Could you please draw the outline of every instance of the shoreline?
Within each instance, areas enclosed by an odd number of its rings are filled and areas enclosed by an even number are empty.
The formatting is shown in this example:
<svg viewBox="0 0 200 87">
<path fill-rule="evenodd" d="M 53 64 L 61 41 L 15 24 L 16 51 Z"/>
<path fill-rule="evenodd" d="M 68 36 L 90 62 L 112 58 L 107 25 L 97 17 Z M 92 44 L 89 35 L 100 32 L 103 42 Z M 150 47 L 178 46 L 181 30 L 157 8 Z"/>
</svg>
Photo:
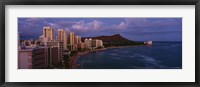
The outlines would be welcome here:
<svg viewBox="0 0 200 87">
<path fill-rule="evenodd" d="M 95 51 L 100 51 L 109 49 L 120 48 L 132 47 L 139 46 L 147 46 L 145 45 L 134 45 L 132 46 L 117 46 L 109 47 L 98 49 L 92 50 Z"/>
<path fill-rule="evenodd" d="M 75 62 L 80 56 L 85 55 L 89 53 L 94 52 L 101 51 L 109 49 L 120 48 L 132 47 L 137 46 L 145 46 L 143 45 L 136 45 L 132 46 L 117 46 L 109 47 L 98 49 L 92 50 L 88 50 L 83 52 L 79 52 L 75 55 L 70 58 L 69 64 L 71 69 L 76 68 L 82 66 L 80 64 L 76 64 Z"/>
<path fill-rule="evenodd" d="M 88 51 L 80 52 L 79 51 L 76 55 L 72 56 L 69 62 L 70 64 L 69 63 L 70 67 L 71 68 L 75 67 L 80 66 L 75 63 L 75 62 L 80 56 L 90 53 L 89 49 Z"/>
</svg>

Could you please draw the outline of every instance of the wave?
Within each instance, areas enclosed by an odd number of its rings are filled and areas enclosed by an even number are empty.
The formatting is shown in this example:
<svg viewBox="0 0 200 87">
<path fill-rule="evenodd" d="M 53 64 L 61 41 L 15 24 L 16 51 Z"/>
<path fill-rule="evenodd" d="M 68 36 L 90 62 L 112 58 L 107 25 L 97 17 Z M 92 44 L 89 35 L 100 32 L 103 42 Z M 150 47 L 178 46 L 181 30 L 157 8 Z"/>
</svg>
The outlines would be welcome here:
<svg viewBox="0 0 200 87">
<path fill-rule="evenodd" d="M 158 64 L 162 62 L 154 59 L 156 58 L 154 58 L 147 56 L 139 54 L 135 54 L 135 55 L 140 57 L 143 59 L 139 59 L 144 62 L 146 63 L 144 63 L 146 67 L 144 68 L 156 68 L 154 67 L 161 68 L 165 68 L 165 66 L 160 64 Z"/>
<path fill-rule="evenodd" d="M 114 53 L 110 53 L 110 55 L 117 56 L 119 54 Z"/>
<path fill-rule="evenodd" d="M 122 53 L 130 53 L 130 51 L 122 51 Z"/>
</svg>

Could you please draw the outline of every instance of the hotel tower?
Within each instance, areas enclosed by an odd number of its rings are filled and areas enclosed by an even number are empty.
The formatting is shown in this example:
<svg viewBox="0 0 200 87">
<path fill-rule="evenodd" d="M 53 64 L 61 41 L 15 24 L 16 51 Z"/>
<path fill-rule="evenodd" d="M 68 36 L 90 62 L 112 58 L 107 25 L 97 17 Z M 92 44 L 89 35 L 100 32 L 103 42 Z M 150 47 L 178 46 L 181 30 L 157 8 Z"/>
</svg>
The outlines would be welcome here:
<svg viewBox="0 0 200 87">
<path fill-rule="evenodd" d="M 64 49 L 67 49 L 67 35 L 65 30 L 63 29 L 58 29 L 58 41 L 63 42 Z"/>
<path fill-rule="evenodd" d="M 43 27 L 43 35 L 46 39 L 47 38 L 52 41 L 54 40 L 54 32 L 53 28 L 49 27 Z"/>
</svg>

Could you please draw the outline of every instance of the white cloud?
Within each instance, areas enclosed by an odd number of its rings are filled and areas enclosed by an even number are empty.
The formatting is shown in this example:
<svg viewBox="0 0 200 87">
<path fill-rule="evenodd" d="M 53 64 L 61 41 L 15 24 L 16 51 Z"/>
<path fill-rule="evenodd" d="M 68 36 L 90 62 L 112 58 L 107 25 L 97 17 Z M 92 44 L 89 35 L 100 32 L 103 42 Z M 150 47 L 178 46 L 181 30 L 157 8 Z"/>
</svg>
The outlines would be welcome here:
<svg viewBox="0 0 200 87">
<path fill-rule="evenodd" d="M 80 30 L 98 30 L 103 28 L 103 22 L 95 20 L 94 21 L 86 23 L 84 22 L 86 21 L 79 21 L 77 22 L 73 25 L 72 26 L 73 29 Z"/>
<path fill-rule="evenodd" d="M 103 22 L 102 22 L 95 20 L 92 22 L 90 23 L 92 24 L 94 29 L 101 29 L 103 25 Z"/>
<path fill-rule="evenodd" d="M 60 25 L 58 24 L 45 21 L 43 23 L 47 26 L 49 26 L 56 29 L 60 28 Z"/>
<path fill-rule="evenodd" d="M 117 29 L 127 29 L 129 25 L 126 23 L 122 21 L 119 25 L 115 26 Z"/>
</svg>

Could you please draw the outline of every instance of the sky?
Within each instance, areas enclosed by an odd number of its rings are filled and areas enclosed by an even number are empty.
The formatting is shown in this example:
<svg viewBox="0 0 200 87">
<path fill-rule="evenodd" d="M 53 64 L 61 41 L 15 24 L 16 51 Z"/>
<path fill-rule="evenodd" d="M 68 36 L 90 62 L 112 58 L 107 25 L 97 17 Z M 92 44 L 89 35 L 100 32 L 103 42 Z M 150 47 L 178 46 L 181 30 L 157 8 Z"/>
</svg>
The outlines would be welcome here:
<svg viewBox="0 0 200 87">
<path fill-rule="evenodd" d="M 68 32 L 73 32 L 77 35 L 81 36 L 82 37 L 91 37 L 105 35 L 110 35 L 119 34 L 124 37 L 130 40 L 137 41 L 146 41 L 150 40 L 155 41 L 182 41 L 182 18 L 127 18 L 123 17 L 125 18 L 18 18 L 18 31 L 20 34 L 21 39 L 38 39 L 41 34 L 42 36 L 43 27 L 45 26 L 49 26 L 53 28 L 54 29 L 56 36 L 57 34 L 57 30 L 60 29 L 64 29 Z"/>
</svg>

